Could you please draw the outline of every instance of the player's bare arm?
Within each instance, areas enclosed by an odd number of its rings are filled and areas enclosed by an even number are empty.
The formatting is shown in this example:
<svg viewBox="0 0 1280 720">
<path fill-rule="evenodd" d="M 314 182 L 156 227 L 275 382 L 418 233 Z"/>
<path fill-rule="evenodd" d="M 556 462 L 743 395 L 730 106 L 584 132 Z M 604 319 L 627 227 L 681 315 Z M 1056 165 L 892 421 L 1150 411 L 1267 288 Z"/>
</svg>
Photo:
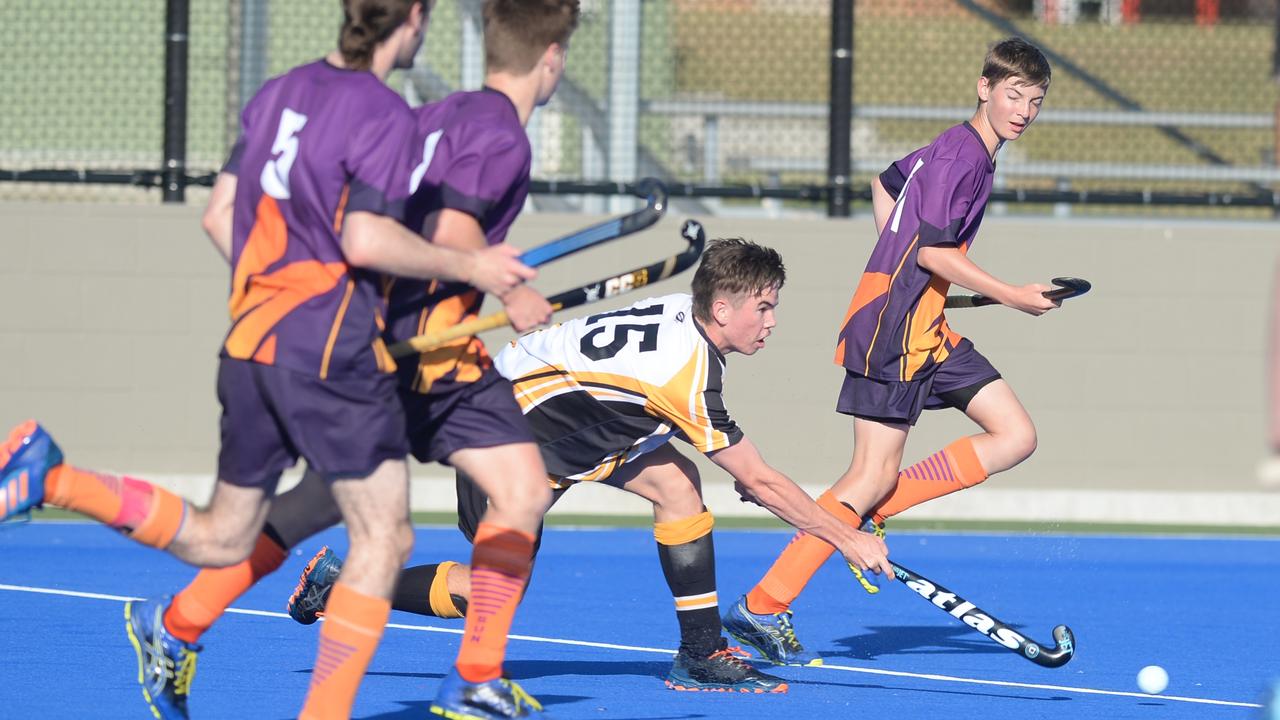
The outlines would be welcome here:
<svg viewBox="0 0 1280 720">
<path fill-rule="evenodd" d="M 710 455 L 710 459 L 733 476 L 740 492 L 745 491 L 758 504 L 789 524 L 829 543 L 842 553 L 849 562 L 864 570 L 872 570 L 892 578 L 893 572 L 887 558 L 889 552 L 882 539 L 850 527 L 823 509 L 789 478 L 766 463 L 753 443 L 746 437 L 737 443 Z"/>
<path fill-rule="evenodd" d="M 873 213 L 877 236 L 881 235 L 896 202 L 883 185 L 878 176 L 873 178 L 871 184 Z"/>
<path fill-rule="evenodd" d="M 423 223 L 423 235 L 438 245 L 459 250 L 481 250 L 488 246 L 484 230 L 474 216 L 461 211 L 447 208 L 428 214 Z M 548 322 L 552 314 L 552 307 L 541 294 L 526 285 L 520 285 L 500 297 L 511 325 L 517 332 L 524 333 Z"/>
<path fill-rule="evenodd" d="M 1036 316 L 1041 315 L 1060 305 L 1059 301 L 1047 299 L 1042 294 L 1052 286 L 1037 284 L 1015 286 L 1004 282 L 986 272 L 955 247 L 926 247 L 919 250 L 917 262 L 921 267 L 954 284 L 996 299 L 1002 304 Z"/>
<path fill-rule="evenodd" d="M 475 251 L 463 252 L 427 243 L 394 218 L 367 212 L 353 212 L 345 217 L 342 234 L 342 251 L 351 265 L 405 277 L 420 279 L 439 279 L 466 282 L 485 292 L 490 292 L 501 296 L 523 282 L 536 277 L 536 271 L 518 262 L 519 250 L 505 245 L 494 246 Z"/>
<path fill-rule="evenodd" d="M 224 259 L 230 261 L 232 250 L 233 213 L 237 182 L 237 175 L 221 171 L 216 178 L 207 206 L 202 217 L 202 227 Z"/>
</svg>

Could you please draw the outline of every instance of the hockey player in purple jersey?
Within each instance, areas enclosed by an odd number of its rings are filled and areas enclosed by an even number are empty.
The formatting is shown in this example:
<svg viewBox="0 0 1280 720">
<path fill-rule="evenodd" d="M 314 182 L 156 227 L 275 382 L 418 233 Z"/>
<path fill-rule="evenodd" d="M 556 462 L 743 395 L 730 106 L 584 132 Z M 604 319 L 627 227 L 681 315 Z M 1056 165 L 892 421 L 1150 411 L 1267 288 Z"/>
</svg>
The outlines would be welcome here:
<svg viewBox="0 0 1280 720">
<path fill-rule="evenodd" d="M 223 408 L 217 487 L 208 508 L 198 509 L 150 482 L 71 468 L 49 436 L 32 421 L 17 427 L 0 450 L 0 494 L 5 516 L 47 503 L 79 511 L 193 564 L 212 567 L 260 564 L 278 550 L 257 542 L 281 472 L 301 456 L 324 479 L 346 522 L 352 553 L 360 556 L 340 578 L 327 607 L 329 615 L 302 718 L 346 718 L 387 619 L 395 578 L 413 543 L 408 514 L 405 418 L 396 393 L 394 367 L 380 334 L 386 309 L 379 293 L 381 273 L 462 281 L 502 294 L 535 274 L 502 248 L 463 252 L 426 244 L 402 225 L 404 203 L 412 191 L 413 117 L 405 103 L 382 83 L 393 67 L 409 67 L 421 44 L 430 0 L 344 0 L 345 19 L 336 52 L 268 82 L 245 107 L 241 136 L 214 188 L 205 226 L 232 266 L 231 321 L 219 367 L 218 392 Z M 138 656 L 143 694 L 156 718 L 184 718 L 198 647 L 188 640 L 190 630 L 159 601 L 128 602 L 125 627 Z"/>
<path fill-rule="evenodd" d="M 1058 306 L 1042 295 L 1048 284 L 1011 285 L 988 274 L 967 257 L 991 192 L 997 152 L 1004 143 L 1018 139 L 1037 116 L 1049 86 L 1052 70 L 1041 51 L 1018 37 L 997 42 L 988 52 L 976 87 L 978 104 L 970 120 L 944 131 L 932 143 L 891 164 L 873 183 L 873 207 L 878 239 L 840 330 L 835 360 L 846 370 L 836 410 L 853 417 L 854 451 L 850 467 L 818 502 L 850 524 L 883 534 L 883 520 L 915 505 L 973 485 L 1028 458 L 1036 447 L 1036 435 L 1031 419 L 1007 383 L 971 342 L 951 330 L 943 311 L 947 290 L 953 283 L 999 300 L 1002 304 L 1037 316 Z M 727 630 L 778 664 L 814 664 L 822 661 L 798 642 L 791 624 L 791 603 L 834 550 L 826 543 L 801 531 L 758 584 L 723 617 Z M 924 409 L 957 408 L 981 427 L 981 433 L 961 439 L 900 472 L 906 437 Z M 868 593 L 879 591 L 876 579 L 851 567 Z"/>
</svg>

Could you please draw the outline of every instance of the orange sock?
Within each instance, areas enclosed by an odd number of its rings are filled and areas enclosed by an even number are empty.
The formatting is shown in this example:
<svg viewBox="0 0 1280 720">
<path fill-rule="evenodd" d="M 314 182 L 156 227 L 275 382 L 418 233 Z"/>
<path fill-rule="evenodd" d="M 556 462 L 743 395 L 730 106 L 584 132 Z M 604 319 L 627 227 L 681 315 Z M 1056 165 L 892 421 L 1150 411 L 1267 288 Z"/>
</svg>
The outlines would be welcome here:
<svg viewBox="0 0 1280 720">
<path fill-rule="evenodd" d="M 195 643 L 235 600 L 262 578 L 278 569 L 288 553 L 265 533 L 260 535 L 250 558 L 231 567 L 202 569 L 191 583 L 174 597 L 162 619 L 167 630 L 175 636 L 189 643 Z"/>
<path fill-rule="evenodd" d="M 897 486 L 875 511 L 873 518 L 877 523 L 922 503 L 983 482 L 988 476 L 974 450 L 971 438 L 965 437 L 952 443 L 942 450 L 907 468 L 899 474 Z"/>
<path fill-rule="evenodd" d="M 456 664 L 459 675 L 468 682 L 485 682 L 501 676 L 507 638 L 515 612 L 530 573 L 534 537 L 528 533 L 481 522 L 475 536 L 471 570 L 471 591 L 462 643 Z"/>
<path fill-rule="evenodd" d="M 786 611 L 817 571 L 834 552 L 833 546 L 818 538 L 802 531 L 796 534 L 760 582 L 747 594 L 746 602 L 748 611 L 759 614 L 774 614 Z M 856 512 L 836 499 L 832 492 L 826 491 L 817 500 L 818 505 L 853 527 L 861 526 L 862 520 Z"/>
<path fill-rule="evenodd" d="M 328 720 L 349 718 L 358 688 L 381 639 L 390 611 L 390 601 L 363 594 L 338 581 L 334 586 L 326 606 L 316 661 L 305 705 L 298 720 Z"/>
<path fill-rule="evenodd" d="M 46 500 L 51 504 L 81 513 L 122 531 L 138 542 L 161 549 L 169 545 L 180 529 L 186 510 L 186 502 L 164 489 L 138 479 L 93 472 L 62 464 L 51 469 L 46 478 Z"/>
</svg>

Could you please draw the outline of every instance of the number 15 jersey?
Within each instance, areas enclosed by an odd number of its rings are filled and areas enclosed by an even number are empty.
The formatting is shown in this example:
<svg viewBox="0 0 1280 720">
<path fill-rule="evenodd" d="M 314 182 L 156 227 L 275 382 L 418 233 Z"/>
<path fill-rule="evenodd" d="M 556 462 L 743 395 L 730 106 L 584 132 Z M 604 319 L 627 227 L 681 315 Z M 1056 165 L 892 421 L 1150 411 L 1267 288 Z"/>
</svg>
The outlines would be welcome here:
<svg viewBox="0 0 1280 720">
<path fill-rule="evenodd" d="M 604 480 L 624 464 L 678 436 L 706 454 L 735 445 L 744 435 L 726 411 L 721 394 L 726 361 L 693 317 L 691 295 L 675 294 L 641 301 L 623 309 L 590 315 L 526 335 L 507 345 L 494 361 L 498 370 L 512 382 L 517 399 L 536 436 L 553 483 L 561 487 L 581 480 Z"/>
</svg>

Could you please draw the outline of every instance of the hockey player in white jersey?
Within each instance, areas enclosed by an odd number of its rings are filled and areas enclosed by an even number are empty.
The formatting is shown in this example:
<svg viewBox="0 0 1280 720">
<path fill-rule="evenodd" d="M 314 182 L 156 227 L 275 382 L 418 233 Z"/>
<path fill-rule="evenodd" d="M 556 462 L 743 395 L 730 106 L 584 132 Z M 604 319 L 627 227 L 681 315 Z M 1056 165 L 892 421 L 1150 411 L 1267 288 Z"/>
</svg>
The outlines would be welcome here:
<svg viewBox="0 0 1280 720">
<path fill-rule="evenodd" d="M 518 401 L 536 437 L 557 498 L 577 481 L 603 482 L 651 500 L 661 565 L 674 598 L 682 643 L 665 683 L 673 689 L 774 693 L 788 690 L 785 682 L 746 665 L 721 636 L 712 536 L 713 516 L 703 505 L 698 468 L 669 441 L 680 438 L 731 474 L 739 493 L 793 526 L 829 542 L 858 568 L 892 575 L 883 540 L 846 525 L 817 504 L 785 475 L 768 465 L 728 413 L 722 396 L 727 354 L 751 355 L 763 348 L 776 323 L 775 311 L 786 272 L 778 252 L 742 239 L 712 240 L 692 281 L 692 292 L 647 299 L 622 309 L 586 316 L 519 337 L 495 358 L 496 368 L 511 381 Z M 450 562 L 405 569 L 394 608 L 439 617 L 460 617 L 471 593 L 466 566 Z M 459 528 L 471 538 L 488 501 L 471 482 L 459 477 Z M 302 594 L 325 590 L 304 585 L 315 584 L 304 575 Z"/>
</svg>

